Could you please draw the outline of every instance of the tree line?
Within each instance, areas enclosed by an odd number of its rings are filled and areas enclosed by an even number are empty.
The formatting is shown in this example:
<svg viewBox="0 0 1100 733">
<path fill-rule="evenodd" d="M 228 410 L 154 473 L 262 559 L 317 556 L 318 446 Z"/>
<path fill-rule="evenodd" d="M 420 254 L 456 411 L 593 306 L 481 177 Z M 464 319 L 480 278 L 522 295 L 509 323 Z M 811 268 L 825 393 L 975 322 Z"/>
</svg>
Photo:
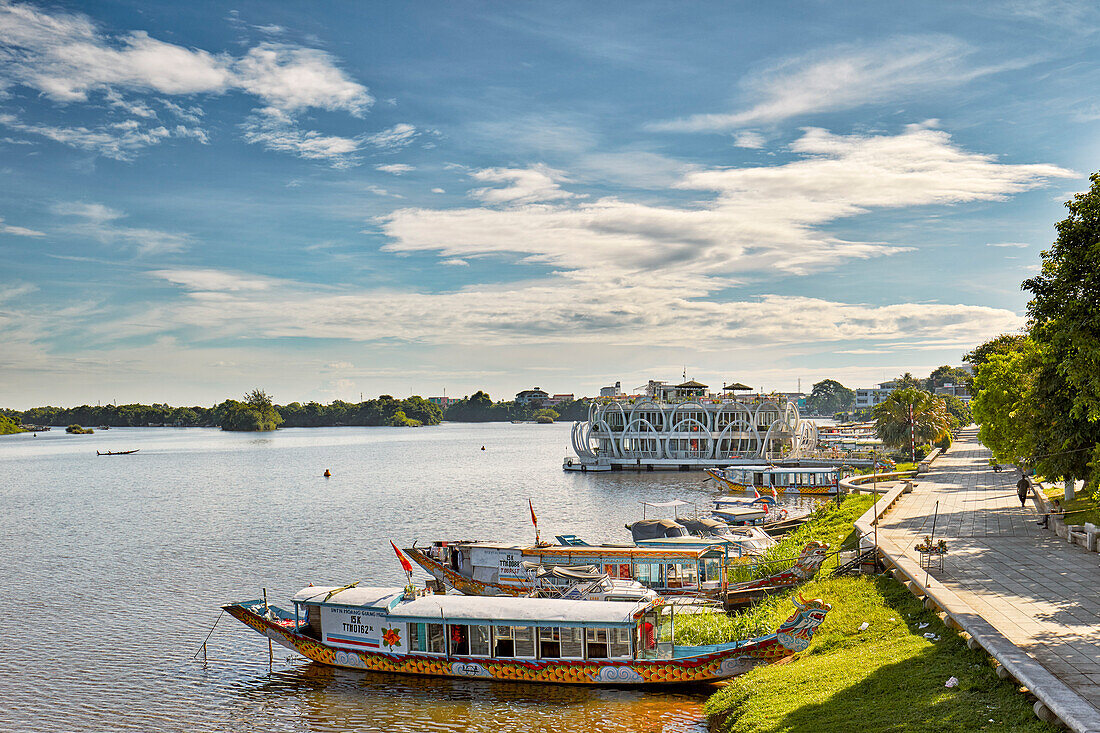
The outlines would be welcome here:
<svg viewBox="0 0 1100 733">
<path fill-rule="evenodd" d="M 1070 214 L 1056 225 L 1057 236 L 1051 247 L 1042 252 L 1041 272 L 1021 284 L 1031 296 L 1025 333 L 1003 334 L 973 349 L 965 358 L 976 368 L 974 411 L 980 426 L 979 436 L 999 462 L 1013 463 L 1049 478 L 1067 480 L 1067 499 L 1073 499 L 1073 481 L 1084 480 L 1096 500 L 1100 502 L 1100 243 L 1100 174 L 1093 174 L 1089 191 L 1077 195 L 1065 204 Z"/>
<path fill-rule="evenodd" d="M 229 399 L 212 406 L 174 406 L 159 403 L 65 407 L 43 406 L 21 411 L 0 409 L 0 435 L 10 421 L 12 431 L 18 431 L 18 425 L 136 427 L 140 426 L 219 427 L 228 430 L 271 430 L 281 427 L 374 426 L 406 426 L 437 425 L 443 420 L 462 422 L 481 422 L 523 420 L 582 420 L 587 418 L 589 400 L 568 401 L 547 409 L 538 404 L 523 404 L 512 401 L 494 402 L 484 390 L 452 404 L 446 409 L 419 396 L 400 399 L 388 395 L 356 403 L 337 400 L 325 405 L 315 401 L 278 405 L 262 390 L 256 389 L 245 395 L 242 400 Z"/>
</svg>

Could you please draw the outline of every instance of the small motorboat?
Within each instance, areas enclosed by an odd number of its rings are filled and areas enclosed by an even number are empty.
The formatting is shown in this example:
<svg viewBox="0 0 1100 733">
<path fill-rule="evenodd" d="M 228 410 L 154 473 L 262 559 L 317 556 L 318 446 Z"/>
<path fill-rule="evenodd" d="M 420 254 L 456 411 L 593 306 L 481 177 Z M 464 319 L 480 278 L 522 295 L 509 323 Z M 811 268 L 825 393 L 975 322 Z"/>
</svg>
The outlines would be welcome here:
<svg viewBox="0 0 1100 733">
<path fill-rule="evenodd" d="M 134 449 L 126 451 L 111 451 L 101 452 L 97 450 L 97 456 L 129 455 L 137 452 L 141 449 Z"/>
</svg>

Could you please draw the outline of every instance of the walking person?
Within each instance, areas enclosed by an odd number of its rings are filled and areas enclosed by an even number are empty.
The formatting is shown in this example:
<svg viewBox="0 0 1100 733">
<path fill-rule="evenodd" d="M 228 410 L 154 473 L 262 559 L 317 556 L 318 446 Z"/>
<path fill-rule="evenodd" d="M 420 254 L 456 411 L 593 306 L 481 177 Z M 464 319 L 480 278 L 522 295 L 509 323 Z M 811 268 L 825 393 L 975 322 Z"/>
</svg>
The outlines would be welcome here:
<svg viewBox="0 0 1100 733">
<path fill-rule="evenodd" d="M 1021 477 L 1017 483 L 1017 491 L 1018 497 L 1021 503 L 1021 507 L 1025 507 L 1027 498 L 1031 488 L 1030 480 L 1026 476 L 1021 473 Z"/>
</svg>

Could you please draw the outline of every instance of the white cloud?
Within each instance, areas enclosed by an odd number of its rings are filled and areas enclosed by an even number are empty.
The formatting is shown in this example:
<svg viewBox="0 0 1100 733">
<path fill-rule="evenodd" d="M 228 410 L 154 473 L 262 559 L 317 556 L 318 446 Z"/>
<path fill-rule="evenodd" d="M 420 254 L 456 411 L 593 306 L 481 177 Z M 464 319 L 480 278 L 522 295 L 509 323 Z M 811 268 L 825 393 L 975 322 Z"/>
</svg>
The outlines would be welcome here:
<svg viewBox="0 0 1100 733">
<path fill-rule="evenodd" d="M 521 262 L 547 265 L 576 279 L 602 283 L 615 278 L 675 280 L 694 294 L 725 287 L 756 272 L 805 274 L 849 260 L 880 256 L 904 250 L 896 245 L 842 240 L 819 229 L 821 225 L 873 209 L 997 199 L 1041 185 L 1049 178 L 1074 175 L 1069 171 L 1050 165 L 1009 165 L 956 147 L 945 132 L 912 125 L 899 135 L 837 136 L 821 130 L 809 130 L 791 148 L 803 157 L 783 165 L 691 171 L 681 178 L 677 187 L 706 194 L 681 206 L 633 203 L 614 198 L 552 204 L 529 201 L 557 191 L 553 175 L 534 176 L 540 186 L 486 189 L 482 196 L 490 203 L 513 202 L 508 208 L 401 209 L 382 219 L 383 231 L 393 240 L 383 248 L 393 252 L 438 251 L 443 258 L 485 255 L 516 256 Z M 505 179 L 503 173 L 480 174 Z"/>
<path fill-rule="evenodd" d="M 269 107 L 254 112 L 243 125 L 245 142 L 263 145 L 265 149 L 292 154 L 305 159 L 323 161 L 335 168 L 347 168 L 358 164 L 360 159 L 356 154 L 362 145 L 358 139 L 324 135 L 315 131 L 301 130 L 291 116 L 276 108 Z"/>
<path fill-rule="evenodd" d="M 1028 243 L 1006 242 L 1002 243 L 987 243 L 986 247 L 987 246 L 991 247 L 1004 248 L 1026 248 L 1030 246 Z"/>
<path fill-rule="evenodd" d="M 196 127 L 152 125 L 157 116 L 151 105 L 125 95 L 148 93 L 171 96 L 216 95 L 239 91 L 255 97 L 267 107 L 288 114 L 311 108 L 344 111 L 360 117 L 374 101 L 367 88 L 350 78 L 327 52 L 289 44 L 263 42 L 238 57 L 225 53 L 213 53 L 157 40 L 140 30 L 116 36 L 103 33 L 85 14 L 47 12 L 26 4 L 0 4 L 0 93 L 17 85 L 28 87 L 59 103 L 85 102 L 91 93 L 102 93 L 109 104 L 149 123 L 145 126 L 112 130 L 112 124 L 72 127 L 20 123 L 9 113 L 5 125 L 120 160 L 130 160 L 136 151 L 171 137 L 190 137 L 206 143 L 206 132 Z M 296 150 L 303 157 L 336 159 L 347 152 L 335 152 L 348 140 L 311 132 L 277 135 L 267 132 L 271 149 Z M 160 103 L 190 125 L 197 125 L 203 110 L 162 99 Z"/>
<path fill-rule="evenodd" d="M 319 50 L 272 43 L 265 43 L 251 49 L 234 64 L 236 86 L 263 99 L 269 105 L 289 112 L 311 107 L 329 110 L 344 110 L 360 116 L 374 101 L 365 88 L 347 77 L 335 64 L 331 56 Z"/>
<path fill-rule="evenodd" d="M 73 218 L 79 221 L 72 224 L 68 229 L 74 233 L 91 237 L 105 244 L 119 244 L 132 247 L 141 255 L 159 254 L 182 251 L 191 243 L 191 237 L 185 234 L 173 233 L 146 228 L 121 226 L 115 222 L 126 217 L 123 213 L 100 204 L 76 202 L 54 205 L 53 212 L 58 215 Z"/>
<path fill-rule="evenodd" d="M 374 169 L 384 172 L 390 173 L 395 175 L 399 175 L 416 170 L 415 166 L 399 163 L 395 163 L 393 164 L 388 164 L 376 165 Z"/>
<path fill-rule="evenodd" d="M 23 227 L 5 224 L 3 218 L 0 218 L 0 234 L 6 234 L 19 236 L 38 237 L 44 236 L 43 232 Z"/>
<path fill-rule="evenodd" d="M 473 179 L 483 182 L 509 184 L 502 188 L 479 188 L 471 191 L 470 195 L 490 204 L 518 204 L 572 198 L 576 195 L 560 189 L 559 182 L 567 181 L 563 172 L 538 164 L 525 169 L 515 169 L 495 168 L 478 170 L 470 174 Z"/>
<path fill-rule="evenodd" d="M 59 143 L 121 161 L 131 161 L 136 154 L 145 148 L 171 138 L 192 138 L 207 142 L 204 130 L 177 125 L 172 130 L 162 125 L 150 126 L 136 120 L 130 120 L 102 125 L 92 128 L 81 126 L 69 127 L 21 122 L 15 115 L 4 113 L 0 115 L 0 124 L 17 131 L 41 136 Z"/>
<path fill-rule="evenodd" d="M 441 260 L 440 264 L 448 266 L 468 266 L 469 263 L 467 261 L 460 258 L 450 258 L 450 259 Z"/>
<path fill-rule="evenodd" d="M 398 123 L 392 127 L 366 137 L 365 141 L 384 151 L 392 152 L 405 147 L 413 141 L 418 134 L 415 126 L 405 123 Z"/>
<path fill-rule="evenodd" d="M 443 194 L 445 193 L 445 189 L 437 187 L 431 189 L 431 192 L 437 194 Z"/>
<path fill-rule="evenodd" d="M 653 130 L 688 132 L 715 131 L 772 123 L 809 114 L 854 108 L 867 104 L 905 99 L 920 91 L 960 84 L 1010 67 L 979 67 L 966 65 L 966 60 L 974 51 L 960 40 L 947 36 L 934 35 L 898 38 L 862 48 L 840 47 L 788 59 L 774 67 L 743 80 L 744 98 L 754 101 L 748 109 L 726 113 L 697 114 L 689 117 L 650 125 Z"/>
<path fill-rule="evenodd" d="M 243 275 L 212 269 L 177 268 L 156 270 L 148 272 L 150 276 L 168 281 L 195 292 L 222 292 L 265 291 L 280 283 L 277 279 L 250 275 Z"/>
<path fill-rule="evenodd" d="M 762 149 L 766 143 L 765 136 L 757 132 L 747 131 L 741 131 L 734 135 L 734 144 L 738 147 L 749 149 Z"/>
</svg>

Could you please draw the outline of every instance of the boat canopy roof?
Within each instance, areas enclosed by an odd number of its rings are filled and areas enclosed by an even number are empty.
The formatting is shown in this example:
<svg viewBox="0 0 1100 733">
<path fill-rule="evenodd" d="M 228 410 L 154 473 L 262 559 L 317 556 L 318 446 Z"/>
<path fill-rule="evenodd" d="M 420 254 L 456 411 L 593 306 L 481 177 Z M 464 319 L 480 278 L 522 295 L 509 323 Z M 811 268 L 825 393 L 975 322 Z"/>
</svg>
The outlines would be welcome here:
<svg viewBox="0 0 1100 733">
<path fill-rule="evenodd" d="M 661 502 L 652 502 L 642 501 L 641 503 L 646 506 L 661 508 L 675 507 L 692 505 L 692 502 L 689 502 L 681 500 L 671 500 L 673 501 Z"/>
<path fill-rule="evenodd" d="M 693 557 L 701 558 L 716 555 L 725 556 L 721 547 L 703 547 L 692 549 L 685 548 L 678 550 L 649 547 L 638 547 L 631 544 L 614 545 L 610 544 L 577 546 L 571 545 L 555 545 L 537 546 L 487 542 L 451 542 L 450 547 L 459 546 L 465 548 L 473 547 L 516 551 L 525 558 L 538 558 L 551 559 L 556 561 L 563 560 L 568 563 L 584 564 L 596 561 L 629 560 L 643 560 L 680 559 L 684 552 L 690 552 Z"/>
<path fill-rule="evenodd" d="M 688 530 L 678 521 L 667 519 L 649 519 L 637 521 L 628 526 L 635 541 L 656 538 L 685 536 Z"/>
<path fill-rule="evenodd" d="M 695 534 L 701 533 L 706 534 L 726 531 L 730 528 L 726 523 L 707 517 L 700 517 L 696 518 L 682 518 L 677 521 L 686 528 L 690 533 Z"/>
<path fill-rule="evenodd" d="M 651 606 L 651 601 L 590 601 L 498 596 L 433 595 L 421 596 L 405 601 L 403 588 L 353 588 L 340 591 L 338 587 L 311 586 L 298 592 L 293 599 L 299 603 L 333 606 L 349 606 L 388 611 L 391 619 L 425 620 L 429 622 L 466 623 L 560 626 L 612 626 L 631 627 L 635 625 L 637 616 Z M 332 590 L 338 590 L 326 601 L 322 600 Z"/>
</svg>

